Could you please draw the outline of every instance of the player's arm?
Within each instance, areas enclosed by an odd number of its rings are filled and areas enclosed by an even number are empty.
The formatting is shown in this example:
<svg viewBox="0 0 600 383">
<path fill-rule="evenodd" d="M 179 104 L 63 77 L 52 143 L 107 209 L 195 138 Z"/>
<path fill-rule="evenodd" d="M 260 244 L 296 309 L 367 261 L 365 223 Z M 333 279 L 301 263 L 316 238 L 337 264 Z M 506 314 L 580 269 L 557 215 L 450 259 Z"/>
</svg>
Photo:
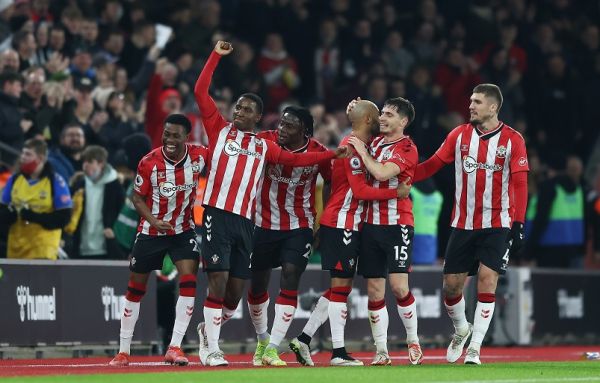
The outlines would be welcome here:
<svg viewBox="0 0 600 383">
<path fill-rule="evenodd" d="M 62 228 L 68 224 L 71 217 L 72 207 L 72 202 L 70 192 L 66 182 L 60 175 L 56 174 L 53 177 L 53 211 L 48 213 L 40 213 L 34 212 L 27 208 L 21 209 L 20 214 L 21 218 L 26 221 L 37 223 L 48 230 L 53 230 Z"/>
<path fill-rule="evenodd" d="M 345 173 L 352 191 L 355 198 L 362 200 L 386 200 L 398 198 L 400 195 L 399 189 L 382 189 L 369 186 L 366 180 L 365 174 L 362 168 L 362 163 L 357 167 L 352 167 L 350 163 L 350 159 L 343 159 Z"/>
<path fill-rule="evenodd" d="M 213 141 L 218 133 L 227 123 L 225 119 L 221 116 L 215 103 L 209 94 L 209 89 L 214 72 L 222 56 L 230 54 L 233 49 L 230 44 L 222 41 L 218 41 L 214 49 L 211 53 L 196 82 L 194 90 L 194 94 L 199 108 L 203 123 L 210 141 Z M 228 49 L 223 48 L 224 46 Z"/>
<path fill-rule="evenodd" d="M 337 148 L 335 151 L 330 150 L 318 152 L 292 153 L 284 150 L 272 141 L 268 140 L 263 140 L 263 141 L 267 147 L 266 158 L 265 156 L 266 161 L 271 163 L 297 167 L 304 166 L 309 166 L 317 164 L 323 161 L 330 160 L 336 157 L 345 157 L 349 149 L 345 146 Z"/>
<path fill-rule="evenodd" d="M 172 225 L 168 222 L 157 219 L 152 213 L 149 207 L 147 206 L 146 201 L 150 192 L 151 186 L 148 168 L 143 158 L 139 164 L 137 174 L 134 183 L 134 191 L 131 196 L 131 201 L 139 215 L 145 219 L 148 223 L 160 232 L 168 231 L 173 229 Z"/>
<path fill-rule="evenodd" d="M 456 141 L 461 131 L 458 127 L 451 131 L 436 152 L 427 160 L 417 165 L 414 176 L 414 182 L 419 182 L 432 176 L 440 170 L 444 166 L 454 161 L 455 149 Z"/>
<path fill-rule="evenodd" d="M 401 173 L 401 168 L 396 164 L 392 162 L 380 163 L 373 159 L 368 152 L 366 145 L 361 140 L 356 137 L 350 137 L 349 142 L 355 149 L 358 154 L 361 158 L 365 166 L 371 175 L 378 181 L 386 181 L 393 177 Z"/>
<path fill-rule="evenodd" d="M 514 254 L 524 245 L 524 225 L 527 205 L 528 193 L 528 172 L 529 170 L 527 156 L 524 140 L 521 135 L 517 135 L 512 141 L 514 149 L 511 154 L 510 162 L 511 178 L 510 180 L 513 184 L 515 212 L 511 231 L 512 243 L 511 250 Z M 547 211 L 550 211 L 550 206 L 548 206 Z M 544 207 L 543 205 L 538 205 L 538 209 L 540 206 Z M 531 234 L 542 235 L 536 233 Z"/>
</svg>

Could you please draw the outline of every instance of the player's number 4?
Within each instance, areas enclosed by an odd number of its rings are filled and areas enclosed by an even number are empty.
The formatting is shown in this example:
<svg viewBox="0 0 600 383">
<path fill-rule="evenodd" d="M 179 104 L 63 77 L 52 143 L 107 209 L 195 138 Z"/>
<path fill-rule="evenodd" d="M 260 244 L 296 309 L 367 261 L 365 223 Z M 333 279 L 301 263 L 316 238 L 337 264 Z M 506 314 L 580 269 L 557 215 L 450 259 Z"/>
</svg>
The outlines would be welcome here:
<svg viewBox="0 0 600 383">
<path fill-rule="evenodd" d="M 395 260 L 398 261 L 403 261 L 407 260 L 408 256 L 407 251 L 407 246 L 401 246 L 396 245 L 395 247 L 394 245 L 395 255 Z"/>
</svg>

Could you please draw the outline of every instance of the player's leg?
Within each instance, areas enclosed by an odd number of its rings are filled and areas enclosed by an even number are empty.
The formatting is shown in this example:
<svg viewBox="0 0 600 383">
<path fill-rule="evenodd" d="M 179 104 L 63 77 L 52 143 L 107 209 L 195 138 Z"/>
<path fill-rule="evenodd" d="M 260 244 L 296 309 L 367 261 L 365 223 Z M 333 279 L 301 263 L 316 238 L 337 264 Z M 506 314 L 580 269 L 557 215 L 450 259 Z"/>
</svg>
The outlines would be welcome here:
<svg viewBox="0 0 600 383">
<path fill-rule="evenodd" d="M 270 341 L 263 358 L 263 362 L 272 365 L 282 366 L 287 364 L 279 358 L 278 352 L 278 348 L 281 342 L 286 336 L 288 330 L 293 318 L 297 307 L 298 295 L 298 289 L 301 276 L 305 270 L 312 250 L 312 243 L 313 237 L 311 229 L 304 228 L 282 233 L 283 237 L 280 241 L 281 245 L 277 264 L 281 264 L 280 291 L 275 303 L 275 312 Z"/>
<path fill-rule="evenodd" d="M 221 326 L 228 322 L 234 315 L 241 299 L 246 282 L 245 280 L 233 277 L 230 276 L 228 279 L 225 294 L 223 305 L 222 317 L 222 321 Z"/>
<path fill-rule="evenodd" d="M 157 238 L 139 234 L 137 237 L 131 254 L 129 267 L 131 272 L 129 278 L 125 300 L 123 316 L 121 317 L 119 354 L 108 364 L 115 366 L 125 366 L 129 364 L 130 347 L 134 331 L 135 325 L 139 316 L 140 306 L 140 302 L 146 291 L 146 287 L 150 272 L 161 268 L 168 244 L 164 238 Z"/>
<path fill-rule="evenodd" d="M 465 230 L 453 229 L 446 248 L 443 281 L 443 291 L 445 307 L 448 315 L 452 321 L 454 328 L 454 333 L 447 349 L 446 357 L 448 362 L 453 363 L 457 361 L 463 354 L 465 344 L 471 335 L 473 326 L 467 321 L 465 307 L 466 307 L 463 295 L 463 291 L 467 276 L 476 272 L 478 265 L 474 250 L 477 237 L 477 233 L 471 230 Z"/>
<path fill-rule="evenodd" d="M 330 302 L 331 288 L 328 288 L 319 299 L 312 312 L 300 335 L 290 341 L 289 347 L 294 352 L 299 363 L 309 366 L 314 366 L 311 356 L 310 343 L 314 335 L 321 325 L 325 323 L 328 319 L 328 307 Z"/>
<path fill-rule="evenodd" d="M 495 293 L 499 276 L 505 273 L 509 262 L 510 238 L 510 231 L 507 229 L 489 229 L 484 232 L 482 231 L 477 248 L 477 255 L 481 264 L 479 268 L 477 287 L 478 295 L 478 300 L 474 315 L 473 328 L 473 334 L 467 350 L 467 355 L 465 358 L 465 364 L 481 364 L 480 359 L 481 345 L 483 341 L 493 317 L 495 305 Z"/>
</svg>

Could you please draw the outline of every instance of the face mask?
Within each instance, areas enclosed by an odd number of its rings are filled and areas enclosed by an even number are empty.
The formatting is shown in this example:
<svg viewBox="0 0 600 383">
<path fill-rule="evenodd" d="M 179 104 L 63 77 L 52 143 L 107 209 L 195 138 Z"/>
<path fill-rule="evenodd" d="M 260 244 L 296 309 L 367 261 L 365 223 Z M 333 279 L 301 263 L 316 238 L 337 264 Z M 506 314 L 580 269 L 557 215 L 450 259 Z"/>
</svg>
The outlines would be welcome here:
<svg viewBox="0 0 600 383">
<path fill-rule="evenodd" d="M 20 170 L 24 175 L 29 176 L 34 173 L 41 161 L 37 160 L 33 160 L 31 161 L 26 163 L 22 163 L 20 166 Z"/>
<path fill-rule="evenodd" d="M 88 177 L 94 181 L 96 181 L 100 178 L 101 174 L 102 173 L 100 169 L 93 171 L 92 174 Z"/>
</svg>

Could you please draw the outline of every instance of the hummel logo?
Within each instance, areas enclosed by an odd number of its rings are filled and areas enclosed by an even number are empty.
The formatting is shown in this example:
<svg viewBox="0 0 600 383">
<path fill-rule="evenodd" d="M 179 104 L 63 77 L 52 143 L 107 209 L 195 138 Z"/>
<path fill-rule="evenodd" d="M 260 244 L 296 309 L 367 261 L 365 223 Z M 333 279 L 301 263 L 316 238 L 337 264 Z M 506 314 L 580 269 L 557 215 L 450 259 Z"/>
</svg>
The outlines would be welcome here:
<svg viewBox="0 0 600 383">
<path fill-rule="evenodd" d="M 207 216 L 206 218 L 209 223 L 212 219 L 212 216 L 208 215 Z"/>
<path fill-rule="evenodd" d="M 231 314 L 223 314 L 222 316 L 222 320 L 225 321 L 229 320 L 232 316 Z"/>
<path fill-rule="evenodd" d="M 222 317 L 213 317 L 213 324 L 217 326 L 220 326 Z"/>
<path fill-rule="evenodd" d="M 282 319 L 284 322 L 288 322 L 292 319 L 293 315 L 292 313 L 284 313 L 282 317 Z"/>
<path fill-rule="evenodd" d="M 370 321 L 373 323 L 378 323 L 380 320 L 380 316 L 378 315 L 371 315 L 370 317 Z"/>
<path fill-rule="evenodd" d="M 407 234 L 408 232 L 408 228 L 404 227 L 401 227 L 401 231 L 403 234 Z"/>
<path fill-rule="evenodd" d="M 403 316 L 407 319 L 411 319 L 413 316 L 413 312 L 411 311 L 412 312 L 404 313 Z"/>
<path fill-rule="evenodd" d="M 345 320 L 346 318 L 347 320 L 348 312 L 347 310 L 346 310 L 342 310 L 341 313 L 341 318 Z"/>
<path fill-rule="evenodd" d="M 343 238 L 343 242 L 346 246 L 350 244 L 352 240 L 350 239 Z"/>
<path fill-rule="evenodd" d="M 124 317 L 128 317 L 127 318 L 132 316 L 132 312 L 133 310 L 125 308 L 124 311 Z"/>
<path fill-rule="evenodd" d="M 346 238 L 350 238 L 352 235 L 352 231 L 348 230 L 344 230 L 344 233 L 343 233 Z"/>
<path fill-rule="evenodd" d="M 205 227 L 208 229 L 210 229 L 212 225 L 212 223 L 208 221 L 205 223 Z"/>
<path fill-rule="evenodd" d="M 490 318 L 490 310 L 482 310 L 481 315 L 482 318 L 487 319 L 489 316 Z"/>
<path fill-rule="evenodd" d="M 262 309 L 253 309 L 252 312 L 253 315 L 256 316 L 260 316 L 262 313 Z"/>
<path fill-rule="evenodd" d="M 186 310 L 186 314 L 189 316 L 192 316 L 194 309 L 194 307 L 192 306 L 187 306 Z"/>
</svg>

